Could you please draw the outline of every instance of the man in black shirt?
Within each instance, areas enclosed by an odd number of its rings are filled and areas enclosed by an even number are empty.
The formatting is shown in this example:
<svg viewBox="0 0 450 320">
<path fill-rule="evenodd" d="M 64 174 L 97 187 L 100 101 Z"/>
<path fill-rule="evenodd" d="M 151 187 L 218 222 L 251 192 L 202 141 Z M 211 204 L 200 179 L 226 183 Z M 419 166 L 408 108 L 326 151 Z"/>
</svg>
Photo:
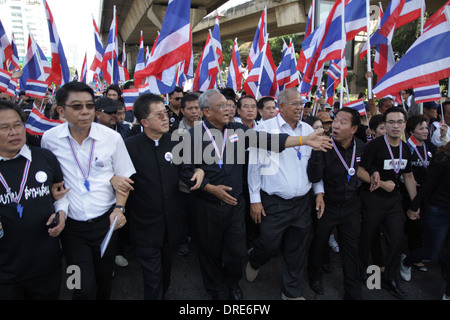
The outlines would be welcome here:
<svg viewBox="0 0 450 320">
<path fill-rule="evenodd" d="M 324 210 L 320 198 L 316 200 L 317 216 L 313 217 L 315 229 L 310 255 L 309 267 L 311 288 L 319 295 L 324 294 L 322 282 L 324 256 L 328 247 L 328 240 L 332 230 L 337 226 L 340 242 L 342 267 L 343 265 L 345 299 L 362 299 L 362 293 L 359 272 L 358 245 L 360 230 L 360 215 L 361 205 L 358 193 L 359 182 L 356 175 L 365 145 L 362 141 L 354 136 L 361 122 L 359 112 L 352 108 L 344 107 L 336 113 L 332 126 L 333 150 L 325 153 L 321 151 L 313 151 L 308 164 L 308 177 L 311 182 L 316 183 L 323 179 L 325 192 L 322 198 L 324 202 Z"/>
<path fill-rule="evenodd" d="M 180 122 L 183 118 L 183 114 L 181 111 L 181 98 L 184 96 L 182 88 L 178 87 L 175 87 L 174 91 L 170 93 L 169 94 L 169 103 L 166 107 L 168 112 L 169 120 L 169 132 L 173 132 L 175 130 L 179 128 L 179 124 Z"/>
<path fill-rule="evenodd" d="M 58 236 L 65 226 L 65 212 L 60 211 L 58 225 L 48 228 L 55 215 L 55 210 L 51 193 L 53 184 L 62 182 L 63 176 L 60 166 L 55 156 L 48 150 L 25 145 L 25 129 L 22 123 L 20 108 L 10 102 L 0 101 L 0 242 L 0 300 L 8 299 L 58 299 L 61 282 L 61 260 L 62 256 Z"/>
<path fill-rule="evenodd" d="M 169 129 L 169 121 L 163 98 L 152 94 L 146 94 L 141 96 L 135 101 L 133 109 L 136 118 L 143 127 L 145 131 L 129 138 L 125 142 L 136 172 L 131 178 L 134 182 L 127 204 L 130 240 L 134 244 L 137 257 L 142 267 L 144 276 L 144 299 L 163 299 L 169 285 L 173 254 L 177 247 L 180 236 L 183 220 L 180 194 L 178 189 L 179 175 L 179 166 L 173 163 L 172 150 L 175 144 L 168 133 Z M 204 173 L 200 170 L 194 175 L 194 179 L 200 178 L 194 187 L 199 187 Z"/>
<path fill-rule="evenodd" d="M 411 199 L 416 196 L 416 185 L 411 167 L 411 152 L 406 143 L 400 139 L 404 132 L 407 115 L 403 108 L 393 107 L 385 111 L 383 115 L 383 122 L 385 123 L 386 135 L 377 138 L 366 145 L 360 166 L 358 176 L 364 182 L 362 186 L 362 219 L 360 243 L 360 252 L 363 271 L 364 274 L 369 264 L 370 251 L 374 237 L 382 224 L 386 240 L 386 259 L 384 277 L 382 284 L 390 293 L 399 298 L 405 298 L 407 293 L 399 287 L 398 280 L 400 255 L 404 238 L 404 225 L 405 217 L 403 212 L 402 197 L 399 190 L 400 178 L 403 174 L 405 186 Z"/>
<path fill-rule="evenodd" d="M 317 132 L 304 137 L 290 137 L 286 134 L 272 135 L 262 132 L 257 132 L 240 123 L 229 122 L 229 110 L 226 99 L 217 89 L 211 89 L 202 94 L 199 98 L 199 103 L 204 115 L 204 122 L 189 130 L 190 136 L 184 138 L 187 147 L 182 149 L 190 151 L 183 154 L 184 162 L 181 168 L 181 178 L 189 187 L 193 184 L 190 180 L 195 168 L 204 169 L 205 177 L 200 189 L 192 193 L 199 209 L 194 218 L 198 240 L 198 253 L 204 286 L 213 299 L 242 299 L 242 292 L 238 283 L 243 273 L 243 260 L 245 253 L 245 227 L 244 218 L 245 202 L 242 195 L 243 189 L 243 167 L 245 160 L 245 150 L 250 147 L 261 147 L 275 151 L 280 152 L 286 148 L 305 144 L 321 149 L 332 148 L 328 137 L 319 137 Z"/>
</svg>

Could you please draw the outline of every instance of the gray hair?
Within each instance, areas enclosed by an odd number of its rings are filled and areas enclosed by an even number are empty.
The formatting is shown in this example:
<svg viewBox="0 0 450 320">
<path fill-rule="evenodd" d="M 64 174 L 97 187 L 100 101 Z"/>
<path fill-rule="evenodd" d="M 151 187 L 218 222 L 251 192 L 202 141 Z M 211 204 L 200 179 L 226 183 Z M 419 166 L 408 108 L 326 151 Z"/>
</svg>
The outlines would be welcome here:
<svg viewBox="0 0 450 320">
<path fill-rule="evenodd" d="M 209 97 L 215 94 L 221 94 L 221 92 L 217 89 L 210 89 L 202 93 L 198 99 L 199 105 L 201 109 L 202 110 L 209 107 Z"/>
<path fill-rule="evenodd" d="M 289 100 L 289 95 L 292 93 L 298 93 L 297 89 L 295 88 L 289 88 L 280 92 L 277 98 L 278 103 L 280 104 L 284 104 L 288 102 Z"/>
</svg>

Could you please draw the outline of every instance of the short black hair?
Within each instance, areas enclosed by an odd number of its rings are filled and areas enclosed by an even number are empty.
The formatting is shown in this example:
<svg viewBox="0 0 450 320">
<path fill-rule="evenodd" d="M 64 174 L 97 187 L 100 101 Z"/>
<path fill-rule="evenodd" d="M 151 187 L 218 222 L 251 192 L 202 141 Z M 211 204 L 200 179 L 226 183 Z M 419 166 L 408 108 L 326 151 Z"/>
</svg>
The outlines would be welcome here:
<svg viewBox="0 0 450 320">
<path fill-rule="evenodd" d="M 383 105 L 385 101 L 391 100 L 393 103 L 394 101 L 392 98 L 388 97 L 383 97 L 385 98 L 381 98 L 378 102 L 378 110 L 380 110 L 380 109 Z"/>
<path fill-rule="evenodd" d="M 341 112 L 346 112 L 351 114 L 352 116 L 352 126 L 357 126 L 359 127 L 361 123 L 361 117 L 359 111 L 356 110 L 356 109 L 348 107 L 344 107 L 340 109 L 335 113 L 335 117 Z"/>
<path fill-rule="evenodd" d="M 387 109 L 383 115 L 383 122 L 386 122 L 386 119 L 388 114 L 397 112 L 398 113 L 402 113 L 404 116 L 404 120 L 406 121 L 408 117 L 406 112 L 403 108 L 394 106 L 394 107 Z"/>
<path fill-rule="evenodd" d="M 122 93 L 122 91 L 119 86 L 115 84 L 112 84 L 106 89 L 105 93 L 107 96 L 108 91 L 113 90 L 117 92 L 119 97 L 121 97 Z"/>
<path fill-rule="evenodd" d="M 375 132 L 379 125 L 383 123 L 383 115 L 381 114 L 377 114 L 373 116 L 372 116 L 369 122 L 369 128 Z"/>
<path fill-rule="evenodd" d="M 312 127 L 313 125 L 316 121 L 321 121 L 321 122 L 323 121 L 319 118 L 315 116 L 309 116 L 302 121 L 308 124 Z"/>
<path fill-rule="evenodd" d="M 224 96 L 228 97 L 230 96 L 234 97 L 234 101 L 235 100 L 236 94 L 234 90 L 235 89 L 229 88 L 228 87 L 223 89 L 222 88 L 221 92 Z"/>
<path fill-rule="evenodd" d="M 66 103 L 70 92 L 86 92 L 90 94 L 92 98 L 92 101 L 94 101 L 95 97 L 93 89 L 88 85 L 82 82 L 78 82 L 74 81 L 73 82 L 69 82 L 65 84 L 57 91 L 55 96 L 57 105 L 60 106 L 65 107 L 65 103 Z"/>
<path fill-rule="evenodd" d="M 255 98 L 251 95 L 245 95 L 241 97 L 237 102 L 237 107 L 240 109 L 241 108 L 242 100 L 247 99 L 251 99 L 255 101 L 256 102 L 257 102 Z"/>
<path fill-rule="evenodd" d="M 22 122 L 24 121 L 24 117 L 22 112 L 20 108 L 14 103 L 10 101 L 4 100 L 0 100 L 0 111 L 8 110 L 12 110 L 16 112 L 19 116 Z"/>
<path fill-rule="evenodd" d="M 442 108 L 438 108 L 438 115 L 442 115 L 442 112 L 446 113 L 445 112 L 445 108 L 446 106 L 450 106 L 450 100 L 446 101 L 445 101 L 441 103 Z"/>
<path fill-rule="evenodd" d="M 139 96 L 135 101 L 133 105 L 133 112 L 138 122 L 148 117 L 150 113 L 150 105 L 157 102 L 162 102 L 164 105 L 164 100 L 161 96 L 150 93 L 148 94 L 144 94 Z"/>
<path fill-rule="evenodd" d="M 262 97 L 257 103 L 258 110 L 259 109 L 261 110 L 264 109 L 264 103 L 268 101 L 274 101 L 276 100 L 272 97 L 268 96 L 264 97 Z"/>
<path fill-rule="evenodd" d="M 134 86 L 134 81 L 128 81 L 124 83 L 122 87 L 123 87 L 124 90 L 128 89 L 132 86 Z"/>
<path fill-rule="evenodd" d="M 179 92 L 183 93 L 183 89 L 181 87 L 177 86 L 176 85 L 173 91 L 169 93 L 169 97 L 171 97 L 175 92 Z"/>
<path fill-rule="evenodd" d="M 426 122 L 426 118 L 421 114 L 415 114 L 411 116 L 410 116 L 407 121 L 405 130 L 406 130 L 407 133 L 410 133 L 414 131 L 417 126 L 418 125 L 424 122 Z"/>
<path fill-rule="evenodd" d="M 181 108 L 184 109 L 186 105 L 186 102 L 197 101 L 198 101 L 198 96 L 194 94 L 185 94 L 181 99 Z"/>
</svg>

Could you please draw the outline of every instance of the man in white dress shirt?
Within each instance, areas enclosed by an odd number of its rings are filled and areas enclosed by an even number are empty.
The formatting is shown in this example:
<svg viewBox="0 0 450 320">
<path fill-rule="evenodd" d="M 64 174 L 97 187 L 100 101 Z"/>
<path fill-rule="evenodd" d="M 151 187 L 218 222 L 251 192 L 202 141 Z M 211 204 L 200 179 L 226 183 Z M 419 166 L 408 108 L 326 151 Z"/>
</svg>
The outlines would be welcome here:
<svg viewBox="0 0 450 320">
<path fill-rule="evenodd" d="M 278 155 L 264 151 L 251 150 L 249 162 L 248 179 L 251 206 L 250 213 L 255 223 L 260 223 L 260 234 L 249 254 L 249 262 L 246 268 L 246 276 L 248 281 L 252 282 L 256 277 L 260 267 L 266 263 L 281 246 L 283 257 L 283 279 L 282 298 L 287 300 L 294 299 L 303 299 L 301 284 L 312 223 L 311 214 L 313 200 L 311 191 L 312 185 L 308 179 L 307 170 L 308 159 L 311 155 L 312 148 L 308 146 L 288 148 Z M 275 117 L 262 122 L 257 126 L 256 130 L 264 130 L 270 133 L 286 133 L 293 136 L 306 136 L 315 131 L 307 124 L 300 121 L 303 105 L 301 96 L 296 89 L 288 89 L 281 92 L 278 98 L 280 113 Z M 315 194 L 323 193 L 323 182 L 314 185 Z"/>
<path fill-rule="evenodd" d="M 42 147 L 51 150 L 60 162 L 66 188 L 70 188 L 66 195 L 68 216 L 65 229 L 61 236 L 62 245 L 68 265 L 75 265 L 80 268 L 81 276 L 81 288 L 74 290 L 73 299 L 110 299 L 112 274 L 117 240 L 117 232 L 113 233 L 109 244 L 102 258 L 100 246 L 110 227 L 115 223 L 114 229 L 122 228 L 126 222 L 124 214 L 124 207 L 129 194 L 113 190 L 112 179 L 116 177 L 123 177 L 127 179 L 136 172 L 134 168 L 122 138 L 118 133 L 102 125 L 93 122 L 95 114 L 94 94 L 91 88 L 83 83 L 72 82 L 64 85 L 56 94 L 57 105 L 62 107 L 67 122 L 44 133 L 41 143 Z M 126 182 L 132 183 L 131 179 Z"/>
</svg>

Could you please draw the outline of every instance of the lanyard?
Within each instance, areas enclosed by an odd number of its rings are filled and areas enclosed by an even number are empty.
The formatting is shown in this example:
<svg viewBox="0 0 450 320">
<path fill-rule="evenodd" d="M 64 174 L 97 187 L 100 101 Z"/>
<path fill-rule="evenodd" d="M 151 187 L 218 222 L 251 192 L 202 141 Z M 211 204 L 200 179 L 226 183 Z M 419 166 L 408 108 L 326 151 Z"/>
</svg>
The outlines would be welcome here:
<svg viewBox="0 0 450 320">
<path fill-rule="evenodd" d="M 301 159 L 301 157 L 300 146 L 296 147 L 292 147 L 296 150 L 294 151 L 297 151 L 297 156 L 300 161 Z M 276 117 L 277 123 L 280 133 L 282 133 L 282 130 L 279 122 L 278 115 Z"/>
<path fill-rule="evenodd" d="M 332 141 L 333 147 L 337 154 L 341 162 L 344 166 L 347 171 L 347 177 L 349 183 L 351 178 L 354 174 L 355 176 L 356 171 L 354 168 L 355 161 L 356 157 L 356 143 L 357 142 L 353 141 L 354 147 L 353 145 L 353 150 L 351 162 L 350 167 L 349 167 L 341 154 L 338 149 L 332 138 Z"/>
<path fill-rule="evenodd" d="M 392 160 L 392 166 L 395 173 L 398 174 L 400 171 L 402 163 L 402 149 L 403 149 L 401 141 L 400 140 L 399 151 L 399 161 L 397 166 L 395 163 L 395 161 L 391 147 L 387 139 L 386 135 L 385 134 L 384 139 L 386 144 Z"/>
<path fill-rule="evenodd" d="M 423 143 L 425 159 L 423 158 L 418 150 L 417 146 L 416 145 L 415 150 L 424 167 L 427 168 L 428 166 L 428 159 L 426 145 L 427 144 Z"/>
<path fill-rule="evenodd" d="M 220 169 L 222 169 L 223 161 L 223 156 L 226 143 L 227 132 L 227 128 L 225 129 L 223 138 L 222 149 L 221 153 L 209 129 L 205 124 L 203 121 L 203 126 L 208 134 L 215 150 L 216 154 L 219 158 L 218 164 Z"/>
<path fill-rule="evenodd" d="M 92 165 L 92 161 L 95 147 L 95 141 L 93 138 L 92 140 L 88 166 L 86 174 L 85 171 L 84 171 L 79 160 L 78 159 L 72 143 L 69 137 L 67 137 L 72 153 L 73 156 L 78 168 L 82 174 L 84 179 L 84 185 L 88 192 L 89 190 L 90 192 L 90 184 L 88 180 L 90 173 Z"/>
<path fill-rule="evenodd" d="M 0 171 L 0 181 L 5 188 L 11 198 L 17 205 L 17 211 L 19 215 L 20 218 L 22 218 L 23 210 L 23 206 L 19 203 L 22 197 L 26 182 L 27 181 L 30 167 L 30 160 L 27 160 L 24 170 L 21 183 L 20 186 L 19 192 L 15 198 L 11 191 L 4 177 Z"/>
</svg>

